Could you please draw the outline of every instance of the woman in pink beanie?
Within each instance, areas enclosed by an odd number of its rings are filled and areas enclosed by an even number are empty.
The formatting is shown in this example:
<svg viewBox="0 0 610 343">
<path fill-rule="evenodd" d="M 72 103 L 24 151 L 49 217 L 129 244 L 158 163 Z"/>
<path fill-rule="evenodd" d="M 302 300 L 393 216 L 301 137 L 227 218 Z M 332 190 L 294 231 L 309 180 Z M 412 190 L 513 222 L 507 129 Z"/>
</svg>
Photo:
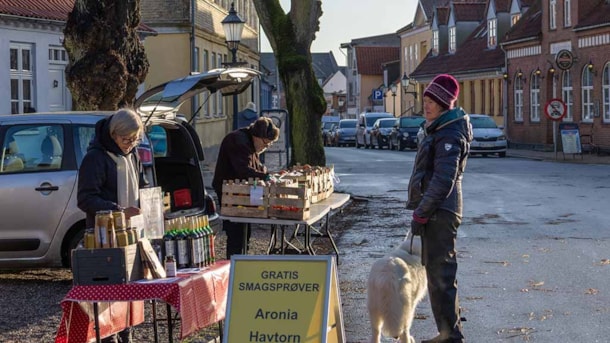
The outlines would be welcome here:
<svg viewBox="0 0 610 343">
<path fill-rule="evenodd" d="M 432 309 L 439 335 L 429 340 L 423 340 L 422 343 L 443 343 L 464 342 L 460 317 L 456 275 L 457 271 L 457 253 L 454 246 L 462 216 L 462 196 L 461 185 L 472 138 L 472 131 L 468 115 L 460 108 L 455 106 L 459 93 L 459 84 L 453 76 L 446 74 L 437 75 L 424 91 L 424 115 L 426 120 L 422 128 L 423 133 L 409 183 L 407 209 L 413 210 L 411 225 L 412 235 L 421 235 L 422 245 L 422 262 L 425 266 L 427 275 L 429 296 Z"/>
</svg>

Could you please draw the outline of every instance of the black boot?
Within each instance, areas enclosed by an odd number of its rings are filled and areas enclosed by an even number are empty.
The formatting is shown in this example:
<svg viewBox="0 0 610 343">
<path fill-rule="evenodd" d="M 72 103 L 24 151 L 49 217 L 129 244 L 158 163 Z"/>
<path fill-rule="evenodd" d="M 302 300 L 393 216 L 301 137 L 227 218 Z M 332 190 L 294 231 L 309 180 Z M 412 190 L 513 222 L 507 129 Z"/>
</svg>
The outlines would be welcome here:
<svg viewBox="0 0 610 343">
<path fill-rule="evenodd" d="M 465 341 L 462 339 L 456 339 L 443 337 L 443 335 L 439 335 L 429 340 L 422 340 L 421 343 L 462 343 Z"/>
</svg>

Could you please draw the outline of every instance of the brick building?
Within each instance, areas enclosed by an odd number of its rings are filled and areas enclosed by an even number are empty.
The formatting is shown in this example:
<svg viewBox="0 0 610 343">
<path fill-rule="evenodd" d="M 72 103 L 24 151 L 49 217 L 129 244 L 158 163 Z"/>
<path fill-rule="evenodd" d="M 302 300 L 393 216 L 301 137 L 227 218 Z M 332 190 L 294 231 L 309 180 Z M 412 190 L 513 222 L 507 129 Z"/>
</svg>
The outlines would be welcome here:
<svg viewBox="0 0 610 343">
<path fill-rule="evenodd" d="M 583 148 L 610 150 L 610 52 L 608 48 L 610 41 L 610 0 L 535 0 L 530 7 L 507 34 L 501 44 L 506 53 L 507 68 L 505 78 L 507 90 L 507 109 L 506 132 L 512 146 L 550 150 L 553 146 L 553 121 L 545 116 L 544 107 L 550 99 L 559 98 L 566 104 L 567 112 L 560 122 L 577 124 L 582 136 Z M 557 144 L 561 145 L 561 140 L 557 139 Z"/>
</svg>

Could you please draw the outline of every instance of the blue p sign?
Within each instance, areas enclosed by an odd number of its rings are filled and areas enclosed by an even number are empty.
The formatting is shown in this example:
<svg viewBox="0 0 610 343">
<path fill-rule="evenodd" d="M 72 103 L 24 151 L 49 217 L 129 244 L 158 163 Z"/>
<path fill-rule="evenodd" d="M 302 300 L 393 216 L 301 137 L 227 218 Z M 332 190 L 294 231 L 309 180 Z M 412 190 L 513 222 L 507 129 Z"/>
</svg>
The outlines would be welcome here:
<svg viewBox="0 0 610 343">
<path fill-rule="evenodd" d="M 382 100 L 383 98 L 382 90 L 380 89 L 374 89 L 373 92 L 373 100 Z"/>
</svg>

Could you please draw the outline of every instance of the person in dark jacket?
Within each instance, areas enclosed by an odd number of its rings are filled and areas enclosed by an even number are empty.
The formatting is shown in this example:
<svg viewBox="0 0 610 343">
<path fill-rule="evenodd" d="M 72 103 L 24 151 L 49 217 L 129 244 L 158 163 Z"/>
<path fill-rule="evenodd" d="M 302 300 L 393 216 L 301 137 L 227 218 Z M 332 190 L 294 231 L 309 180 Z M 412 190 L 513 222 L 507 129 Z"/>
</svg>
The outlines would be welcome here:
<svg viewBox="0 0 610 343">
<path fill-rule="evenodd" d="M 83 160 L 79 170 L 78 179 L 77 206 L 86 213 L 86 228 L 93 228 L 95 224 L 95 215 L 98 210 L 123 210 L 127 218 L 140 213 L 139 204 L 139 189 L 146 184 L 143 174 L 143 169 L 138 157 L 136 149 L 143 133 L 143 124 L 138 114 L 129 109 L 121 109 L 111 116 L 101 120 L 96 124 L 94 137 Z M 118 334 L 105 338 L 102 342 L 119 342 L 126 343 L 131 341 L 131 329 L 128 328 Z"/>
<path fill-rule="evenodd" d="M 460 108 L 454 107 L 459 93 L 459 84 L 455 78 L 447 74 L 440 74 L 433 79 L 424 92 L 424 109 L 426 121 L 422 124 L 423 138 L 420 143 L 408 187 L 407 209 L 413 210 L 411 228 L 414 235 L 420 235 L 422 242 L 422 262 L 425 266 L 427 274 L 429 297 L 439 335 L 429 340 L 423 340 L 422 343 L 464 342 L 462 330 L 457 289 L 457 263 L 455 243 L 462 216 L 462 180 L 472 139 L 472 130 L 468 115 Z"/>
<path fill-rule="evenodd" d="M 224 180 L 230 180 L 256 178 L 263 180 L 269 180 L 270 176 L 266 168 L 259 158 L 259 154 L 263 152 L 274 142 L 279 138 L 279 129 L 275 126 L 270 118 L 261 117 L 245 128 L 237 129 L 226 136 L 221 143 L 212 184 L 218 198 L 220 206 L 222 207 L 222 185 Z M 249 241 L 250 231 L 246 224 L 223 220 L 223 228 L 227 235 L 226 259 L 230 259 L 232 254 L 242 254 L 245 230 Z"/>
</svg>

